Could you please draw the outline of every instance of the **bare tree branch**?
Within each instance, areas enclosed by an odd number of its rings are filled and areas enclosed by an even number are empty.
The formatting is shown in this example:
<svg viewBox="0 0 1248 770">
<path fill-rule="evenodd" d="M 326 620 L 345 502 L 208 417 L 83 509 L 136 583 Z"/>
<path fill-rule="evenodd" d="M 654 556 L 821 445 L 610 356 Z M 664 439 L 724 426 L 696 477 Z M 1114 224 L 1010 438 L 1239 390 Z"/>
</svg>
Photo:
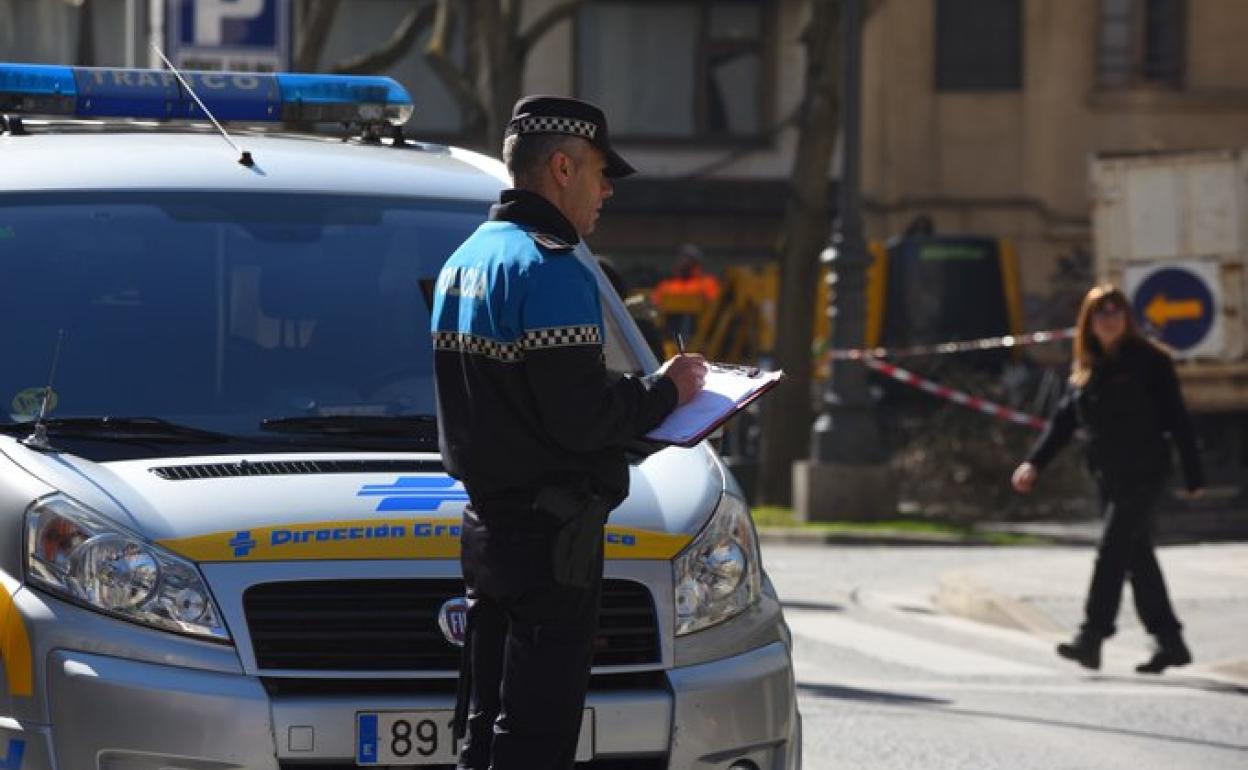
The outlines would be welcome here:
<svg viewBox="0 0 1248 770">
<path fill-rule="evenodd" d="M 497 61 L 507 45 L 506 26 L 506 0 L 475 0 L 472 4 L 472 13 L 479 38 L 478 53 L 484 76 L 489 77 L 497 67 Z"/>
<path fill-rule="evenodd" d="M 518 37 L 515 31 L 517 0 L 473 0 L 473 11 L 479 58 L 479 81 L 486 110 L 486 118 L 483 139 L 489 143 L 500 137 L 514 103 L 520 94 L 526 57 L 518 54 Z"/>
<path fill-rule="evenodd" d="M 424 53 L 427 58 L 440 60 L 444 61 L 448 59 L 448 37 L 454 20 L 449 0 L 436 0 L 435 9 L 430 36 L 425 48 Z"/>
<path fill-rule="evenodd" d="M 479 23 L 478 17 L 473 11 L 470 5 L 466 8 L 463 4 L 456 6 L 464 11 L 456 15 L 457 21 L 463 24 L 462 36 L 466 46 L 465 64 L 463 71 L 465 78 L 471 83 L 476 84 L 480 82 L 479 76 L 482 59 L 480 49 L 482 42 L 478 27 Z"/>
<path fill-rule="evenodd" d="M 519 46 L 521 56 L 526 55 L 532 47 L 536 44 L 559 23 L 573 15 L 585 4 L 585 0 L 564 0 L 549 9 L 541 16 L 533 22 L 525 32 L 520 35 Z"/>
<path fill-rule="evenodd" d="M 464 71 L 452 61 L 449 52 L 449 40 L 451 31 L 454 27 L 455 15 L 451 7 L 451 0 L 437 0 L 431 35 L 424 51 L 426 60 L 439 78 L 448 88 L 460 109 L 466 134 L 471 133 L 473 128 L 480 122 L 484 108 L 472 81 Z"/>
<path fill-rule="evenodd" d="M 489 0 L 496 3 L 499 8 L 501 23 L 500 30 L 514 39 L 518 36 L 518 27 L 522 9 L 521 4 L 524 0 Z"/>
<path fill-rule="evenodd" d="M 419 35 L 433 20 L 435 13 L 435 4 L 423 1 L 403 19 L 390 39 L 377 49 L 335 64 L 330 71 L 339 74 L 366 74 L 378 72 L 392 65 L 409 52 Z"/>
<path fill-rule="evenodd" d="M 341 0 L 309 0 L 306 4 L 306 14 L 300 27 L 298 49 L 295 56 L 295 70 L 301 72 L 311 72 L 317 70 L 331 28 L 339 7 Z"/>
<path fill-rule="evenodd" d="M 764 408 L 762 424 L 762 452 L 759 473 L 759 497 L 771 503 L 788 504 L 792 501 L 792 470 L 794 461 L 807 455 L 812 418 L 810 394 L 813 375 L 812 329 L 819 264 L 817 256 L 827 242 L 830 225 L 828 207 L 829 167 L 838 130 L 840 109 L 838 39 L 841 3 L 830 0 L 812 0 L 810 20 L 801 38 L 807 52 L 803 99 L 798 115 L 798 140 L 789 181 L 789 194 L 778 248 L 781 276 L 777 307 L 776 362 L 788 373 L 788 397 L 774 399 Z"/>
</svg>

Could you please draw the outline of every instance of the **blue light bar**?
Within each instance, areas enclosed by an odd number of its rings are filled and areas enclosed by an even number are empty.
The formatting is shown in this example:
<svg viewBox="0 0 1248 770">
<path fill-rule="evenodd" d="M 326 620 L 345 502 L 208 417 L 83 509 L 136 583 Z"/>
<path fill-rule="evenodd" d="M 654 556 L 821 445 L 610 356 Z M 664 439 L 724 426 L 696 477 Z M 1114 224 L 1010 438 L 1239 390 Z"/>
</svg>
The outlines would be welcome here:
<svg viewBox="0 0 1248 770">
<path fill-rule="evenodd" d="M 399 84 L 389 77 L 186 71 L 181 73 L 194 91 L 218 120 L 248 123 L 323 122 L 402 125 L 410 118 L 413 108 L 411 98 Z M 171 70 L 79 67 L 0 63 L 0 112 L 85 118 L 121 118 L 167 120 L 203 120 L 207 117 Z"/>
<path fill-rule="evenodd" d="M 317 122 L 350 122 L 404 124 L 411 116 L 413 109 L 411 98 L 402 86 L 390 77 L 298 74 L 277 74 L 276 78 L 280 91 L 285 120 Z"/>
<path fill-rule="evenodd" d="M 9 65 L 0 63 L 0 112 L 31 114 L 72 114 L 77 96 L 76 83 L 70 67 L 38 65 Z"/>
</svg>

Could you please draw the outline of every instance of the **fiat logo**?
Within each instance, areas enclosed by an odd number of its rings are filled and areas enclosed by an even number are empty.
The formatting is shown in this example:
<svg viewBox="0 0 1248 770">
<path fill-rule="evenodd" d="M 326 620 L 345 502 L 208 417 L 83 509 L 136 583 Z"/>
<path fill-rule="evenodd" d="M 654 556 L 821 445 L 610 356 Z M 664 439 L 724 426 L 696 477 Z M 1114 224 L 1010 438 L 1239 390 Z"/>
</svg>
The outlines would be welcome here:
<svg viewBox="0 0 1248 770">
<path fill-rule="evenodd" d="M 464 646 L 467 630 L 468 613 L 470 605 L 467 599 L 460 597 L 446 601 L 441 607 L 438 614 L 438 625 L 444 637 L 450 644 L 460 647 Z"/>
</svg>

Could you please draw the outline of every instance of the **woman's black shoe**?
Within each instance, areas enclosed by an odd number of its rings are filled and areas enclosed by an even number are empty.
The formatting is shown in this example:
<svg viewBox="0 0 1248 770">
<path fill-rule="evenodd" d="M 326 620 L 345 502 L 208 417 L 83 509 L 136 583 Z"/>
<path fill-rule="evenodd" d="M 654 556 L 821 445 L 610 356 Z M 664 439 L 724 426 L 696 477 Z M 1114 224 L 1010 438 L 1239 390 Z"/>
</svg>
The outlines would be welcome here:
<svg viewBox="0 0 1248 770">
<path fill-rule="evenodd" d="M 1098 670 L 1101 664 L 1101 649 L 1102 639 L 1085 633 L 1081 631 L 1071 642 L 1058 644 L 1056 651 L 1061 657 L 1078 662 L 1082 666 L 1089 669 Z"/>
<path fill-rule="evenodd" d="M 1192 662 L 1192 655 L 1179 635 L 1163 639 L 1159 638 L 1157 650 L 1148 661 L 1136 667 L 1137 673 L 1160 674 L 1168 667 L 1175 667 L 1187 665 Z"/>
</svg>

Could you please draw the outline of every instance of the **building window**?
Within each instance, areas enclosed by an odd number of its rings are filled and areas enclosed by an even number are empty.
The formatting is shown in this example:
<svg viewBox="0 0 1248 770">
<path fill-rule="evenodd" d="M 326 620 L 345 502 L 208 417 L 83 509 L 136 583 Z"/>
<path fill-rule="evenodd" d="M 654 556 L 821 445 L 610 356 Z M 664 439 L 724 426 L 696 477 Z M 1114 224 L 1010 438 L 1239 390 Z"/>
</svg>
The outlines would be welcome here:
<svg viewBox="0 0 1248 770">
<path fill-rule="evenodd" d="M 1022 85 L 1022 31 L 1021 0 L 936 0 L 936 88 L 942 91 L 973 91 L 1018 90 Z"/>
<path fill-rule="evenodd" d="M 609 0 L 591 3 L 580 12 L 577 30 L 577 94 L 600 105 L 608 114 L 613 135 L 632 138 L 673 139 L 696 137 L 736 138 L 757 136 L 765 127 L 764 85 L 766 78 L 765 42 L 771 4 L 762 0 Z"/>
<path fill-rule="evenodd" d="M 1099 17 L 1097 64 L 1097 83 L 1102 88 L 1124 88 L 1152 85 L 1181 87 L 1183 76 L 1185 23 L 1185 0 L 1099 0 Z"/>
</svg>

